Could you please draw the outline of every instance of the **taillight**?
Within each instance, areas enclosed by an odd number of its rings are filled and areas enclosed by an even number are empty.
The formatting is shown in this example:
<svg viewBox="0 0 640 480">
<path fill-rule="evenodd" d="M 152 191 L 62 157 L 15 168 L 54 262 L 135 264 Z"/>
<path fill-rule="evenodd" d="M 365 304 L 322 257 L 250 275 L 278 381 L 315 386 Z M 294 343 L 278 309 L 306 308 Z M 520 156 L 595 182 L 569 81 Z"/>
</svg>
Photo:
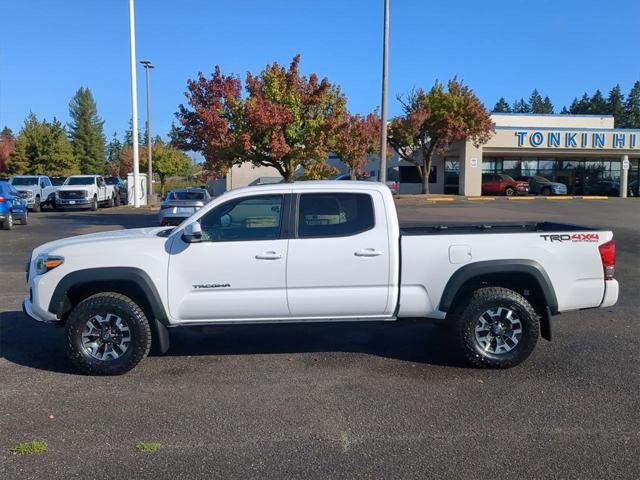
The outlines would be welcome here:
<svg viewBox="0 0 640 480">
<path fill-rule="evenodd" d="M 604 272 L 605 280 L 613 279 L 615 271 L 615 244 L 613 240 L 611 240 L 603 244 L 598 247 L 601 258 L 602 263 Z"/>
<path fill-rule="evenodd" d="M 2 196 L 0 196 L 0 203 L 2 203 L 6 201 L 6 198 Z"/>
</svg>

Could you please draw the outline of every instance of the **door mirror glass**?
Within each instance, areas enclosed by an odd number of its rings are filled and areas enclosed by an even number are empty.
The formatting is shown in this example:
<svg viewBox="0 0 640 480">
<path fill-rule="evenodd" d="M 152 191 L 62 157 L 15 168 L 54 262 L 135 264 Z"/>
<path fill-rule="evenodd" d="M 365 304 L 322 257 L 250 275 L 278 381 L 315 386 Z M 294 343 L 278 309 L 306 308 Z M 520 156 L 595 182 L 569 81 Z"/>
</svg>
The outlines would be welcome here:
<svg viewBox="0 0 640 480">
<path fill-rule="evenodd" d="M 199 243 L 202 239 L 202 233 L 201 226 L 199 222 L 194 222 L 187 225 L 184 229 L 182 236 L 183 241 L 187 243 Z"/>
</svg>

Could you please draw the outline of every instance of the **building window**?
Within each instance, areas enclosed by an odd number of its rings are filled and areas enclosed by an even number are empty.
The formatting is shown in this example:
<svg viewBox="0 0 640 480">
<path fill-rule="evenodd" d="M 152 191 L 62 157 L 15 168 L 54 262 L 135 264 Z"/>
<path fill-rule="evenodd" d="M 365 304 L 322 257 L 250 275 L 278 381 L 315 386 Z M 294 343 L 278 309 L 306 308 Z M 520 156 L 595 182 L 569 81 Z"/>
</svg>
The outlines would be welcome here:
<svg viewBox="0 0 640 480">
<path fill-rule="evenodd" d="M 419 172 L 416 167 L 412 166 L 399 166 L 399 179 L 400 183 L 422 183 Z M 437 183 L 437 166 L 431 166 L 429 177 L 429 183 Z"/>
</svg>

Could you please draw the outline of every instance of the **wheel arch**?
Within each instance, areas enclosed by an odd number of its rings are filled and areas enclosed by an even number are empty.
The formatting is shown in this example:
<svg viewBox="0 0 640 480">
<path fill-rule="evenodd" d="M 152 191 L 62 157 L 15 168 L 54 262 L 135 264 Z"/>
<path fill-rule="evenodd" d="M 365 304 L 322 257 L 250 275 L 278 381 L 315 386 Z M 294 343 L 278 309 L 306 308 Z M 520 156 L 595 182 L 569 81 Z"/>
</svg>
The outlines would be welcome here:
<svg viewBox="0 0 640 480">
<path fill-rule="evenodd" d="M 500 286 L 517 291 L 522 294 L 531 302 L 541 318 L 541 331 L 543 338 L 551 340 L 551 332 L 550 317 L 558 313 L 558 307 L 557 298 L 552 283 L 543 267 L 536 261 L 525 259 L 514 259 L 512 260 L 497 260 L 477 262 L 466 265 L 457 270 L 451 277 L 447 283 L 440 300 L 439 309 L 444 312 L 450 312 L 461 298 L 469 292 L 484 285 Z"/>
<path fill-rule="evenodd" d="M 167 351 L 169 346 L 167 327 L 169 323 L 162 301 L 154 284 L 148 275 L 143 270 L 133 267 L 108 267 L 84 269 L 72 272 L 64 276 L 56 286 L 49 303 L 48 310 L 64 321 L 75 305 L 92 295 L 102 292 L 113 292 L 120 293 L 130 298 L 138 304 L 148 317 L 159 350 L 162 354 Z"/>
</svg>

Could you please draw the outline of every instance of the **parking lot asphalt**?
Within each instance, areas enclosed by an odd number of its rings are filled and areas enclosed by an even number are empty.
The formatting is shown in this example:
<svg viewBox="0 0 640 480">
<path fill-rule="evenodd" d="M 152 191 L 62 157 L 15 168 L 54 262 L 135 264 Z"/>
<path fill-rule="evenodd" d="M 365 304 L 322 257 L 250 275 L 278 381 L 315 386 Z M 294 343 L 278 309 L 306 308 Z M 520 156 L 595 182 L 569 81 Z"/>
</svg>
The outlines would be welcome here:
<svg viewBox="0 0 640 480">
<path fill-rule="evenodd" d="M 62 330 L 32 322 L 19 311 L 25 293 L 24 265 L 31 248 L 53 239 L 95 231 L 153 225 L 156 216 L 123 207 L 95 212 L 41 213 L 30 216 L 30 225 L 0 235 L 0 478 L 227 478 L 577 478 L 640 478 L 640 322 L 638 318 L 640 283 L 640 203 L 636 200 L 611 199 L 606 201 L 510 202 L 431 204 L 408 200 L 399 201 L 400 219 L 411 222 L 551 220 L 613 228 L 618 251 L 617 275 L 622 287 L 619 303 L 610 309 L 575 312 L 554 318 L 554 342 L 541 341 L 529 361 L 511 370 L 495 371 L 464 368 L 451 352 L 446 330 L 423 323 L 247 326 L 172 332 L 172 348 L 166 356 L 150 356 L 129 374 L 119 377 L 86 377 L 73 372 L 63 352 Z M 32 455 L 14 455 L 7 451 L 17 443 L 34 440 L 47 441 L 49 451 Z M 160 442 L 161 450 L 142 454 L 133 447 L 139 442 Z"/>
</svg>

